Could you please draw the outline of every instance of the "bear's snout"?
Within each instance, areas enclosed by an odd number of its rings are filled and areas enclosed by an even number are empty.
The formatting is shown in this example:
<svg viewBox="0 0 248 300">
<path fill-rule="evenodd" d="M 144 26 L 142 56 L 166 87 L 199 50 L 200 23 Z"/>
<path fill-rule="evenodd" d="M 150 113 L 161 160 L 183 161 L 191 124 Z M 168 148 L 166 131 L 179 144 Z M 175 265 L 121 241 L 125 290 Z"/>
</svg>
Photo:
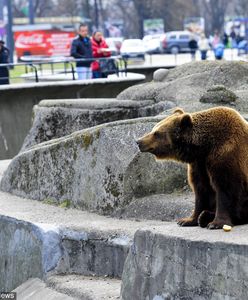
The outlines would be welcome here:
<svg viewBox="0 0 248 300">
<path fill-rule="evenodd" d="M 136 144 L 137 144 L 141 152 L 142 145 L 142 141 L 143 140 L 139 139 L 137 141 L 136 139 Z"/>
<path fill-rule="evenodd" d="M 143 152 L 150 152 L 154 149 L 150 146 L 149 140 L 148 142 L 147 138 L 148 137 L 144 138 L 144 137 L 137 140 L 136 141 L 136 142 L 138 146 L 140 151 Z"/>
</svg>

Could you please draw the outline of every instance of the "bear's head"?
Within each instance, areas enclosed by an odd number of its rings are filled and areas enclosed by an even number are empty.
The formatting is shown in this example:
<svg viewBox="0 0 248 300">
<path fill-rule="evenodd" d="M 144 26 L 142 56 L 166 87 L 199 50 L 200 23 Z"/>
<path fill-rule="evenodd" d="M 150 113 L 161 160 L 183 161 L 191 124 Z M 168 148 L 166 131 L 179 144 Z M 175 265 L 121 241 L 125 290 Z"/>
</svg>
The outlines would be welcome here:
<svg viewBox="0 0 248 300">
<path fill-rule="evenodd" d="M 192 160 L 192 151 L 191 143 L 192 145 L 193 124 L 193 120 L 191 115 L 184 112 L 180 107 L 174 110 L 173 114 L 169 116 L 155 125 L 151 132 L 145 135 L 137 141 L 138 146 L 141 152 L 147 152 L 151 153 L 155 155 L 157 159 L 172 159 L 174 160 L 188 162 Z"/>
</svg>

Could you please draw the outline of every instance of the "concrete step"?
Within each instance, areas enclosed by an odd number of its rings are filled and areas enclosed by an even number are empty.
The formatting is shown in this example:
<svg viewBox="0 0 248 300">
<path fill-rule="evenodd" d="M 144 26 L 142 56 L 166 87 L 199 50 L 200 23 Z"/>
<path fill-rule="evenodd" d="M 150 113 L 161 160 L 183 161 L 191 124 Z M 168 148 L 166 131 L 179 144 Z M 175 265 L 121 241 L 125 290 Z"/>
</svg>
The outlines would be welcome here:
<svg viewBox="0 0 248 300">
<path fill-rule="evenodd" d="M 50 277 L 45 281 L 35 278 L 30 279 L 21 285 L 12 292 L 17 292 L 17 300 L 44 300 L 42 299 L 50 300 L 74 300 L 78 299 L 83 300 L 115 300 L 120 299 L 120 288 L 121 284 L 120 280 L 108 278 L 90 277 L 81 276 L 77 275 L 71 275 L 61 276 L 58 275 Z"/>
<path fill-rule="evenodd" d="M 163 196 L 155 196 L 140 202 L 135 201 L 134 206 L 129 206 L 124 217 L 134 219 L 130 220 L 107 217 L 84 211 L 60 207 L 19 197 L 0 191 L 0 267 L 0 291 L 10 291 L 30 278 L 42 278 L 52 274 L 78 274 L 88 276 L 109 276 L 115 278 L 121 278 L 125 260 L 133 240 L 134 233 L 139 229 L 146 227 L 152 228 L 164 224 L 164 222 L 152 220 L 143 220 L 143 218 L 154 219 L 157 211 L 166 213 L 166 205 L 161 210 L 161 201 L 155 201 Z M 176 202 L 171 200 L 171 195 L 168 199 L 164 199 L 165 204 L 169 200 L 167 215 L 170 220 L 175 217 L 175 210 L 179 211 Z M 0 177 L 9 162 L 3 160 L 0 164 Z M 183 207 L 181 213 L 187 214 Z M 129 214 L 133 211 L 139 212 L 136 214 Z M 163 217 L 160 212 L 158 219 Z M 152 201 L 158 203 L 152 206 Z M 145 210 L 150 212 L 145 214 Z"/>
<path fill-rule="evenodd" d="M 49 287 L 57 291 L 65 294 L 77 299 L 94 300 L 113 300 L 120 299 L 120 293 L 121 281 L 117 279 L 113 279 L 106 277 L 102 278 L 100 277 L 89 277 L 77 275 L 65 275 L 67 276 L 55 275 L 57 276 L 52 276 L 48 278 L 46 282 Z"/>
<path fill-rule="evenodd" d="M 108 276 L 116 278 L 121 278 L 124 263 L 135 233 L 137 230 L 147 226 L 151 227 L 164 224 L 160 221 L 146 221 L 124 220 L 102 216 L 96 214 L 74 209 L 68 209 L 14 196 L 8 193 L 0 192 L 0 251 L 1 255 L 0 260 L 0 291 L 9 291 L 15 288 L 30 278 L 37 277 L 42 279 L 49 274 L 77 274 L 89 276 Z"/>
<path fill-rule="evenodd" d="M 18 300 L 40 300 L 44 299 L 49 300 L 73 300 L 74 298 L 64 294 L 58 292 L 46 286 L 45 282 L 37 278 L 33 278 L 28 280 L 14 290 L 12 291 L 16 293 L 17 297 Z"/>
</svg>

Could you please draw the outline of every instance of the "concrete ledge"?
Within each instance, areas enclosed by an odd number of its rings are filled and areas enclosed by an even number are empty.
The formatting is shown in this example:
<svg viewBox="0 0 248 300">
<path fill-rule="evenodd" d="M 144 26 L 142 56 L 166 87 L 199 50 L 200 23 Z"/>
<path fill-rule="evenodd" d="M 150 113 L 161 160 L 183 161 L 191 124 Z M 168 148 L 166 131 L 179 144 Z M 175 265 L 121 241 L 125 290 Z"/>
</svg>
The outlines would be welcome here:
<svg viewBox="0 0 248 300">
<path fill-rule="evenodd" d="M 117 278 L 121 278 L 124 263 L 130 246 L 132 237 L 129 230 L 120 230 L 117 225 L 109 229 L 107 224 L 110 220 L 102 220 L 105 228 L 102 228 L 97 217 L 94 218 L 95 222 L 92 221 L 93 216 L 87 216 L 86 225 L 81 223 L 84 228 L 76 229 L 71 226 L 65 228 L 66 222 L 61 221 L 61 223 L 57 225 L 51 222 L 50 224 L 24 221 L 25 217 L 19 213 L 19 219 L 7 216 L 0 215 L 0 228 L 1 232 L 0 245 L 1 256 L 0 261 L 0 292 L 10 291 L 18 286 L 30 278 L 35 277 L 43 279 L 50 274 L 76 274 L 104 276 L 109 276 Z M 49 207 L 44 206 L 39 209 L 48 216 L 50 208 Z M 58 208 L 57 208 L 54 212 L 66 214 Z M 72 219 L 76 216 L 70 211 Z M 52 213 L 48 219 L 52 219 Z M 74 222 L 75 227 L 79 225 Z M 47 209 L 46 213 L 43 209 Z"/>
<path fill-rule="evenodd" d="M 139 230 L 135 235 L 134 242 L 128 255 L 125 265 L 122 278 L 122 290 L 121 294 L 123 300 L 138 299 L 199 299 L 203 300 L 216 299 L 227 299 L 234 300 L 247 298 L 248 278 L 248 226 L 240 226 L 234 227 L 232 231 L 227 233 L 221 230 L 212 231 L 196 227 L 191 228 L 179 227 L 175 224 L 170 224 L 166 223 L 162 226 Z"/>
</svg>

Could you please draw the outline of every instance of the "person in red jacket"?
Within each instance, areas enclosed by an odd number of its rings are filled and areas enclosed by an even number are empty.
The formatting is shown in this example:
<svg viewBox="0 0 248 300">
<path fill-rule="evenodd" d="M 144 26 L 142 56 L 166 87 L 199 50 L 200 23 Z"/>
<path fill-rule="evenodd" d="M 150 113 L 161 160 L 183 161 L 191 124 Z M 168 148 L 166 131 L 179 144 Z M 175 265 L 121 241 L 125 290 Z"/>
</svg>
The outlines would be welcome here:
<svg viewBox="0 0 248 300">
<path fill-rule="evenodd" d="M 92 44 L 93 57 L 96 58 L 102 58 L 111 56 L 111 52 L 100 31 L 95 31 L 92 36 L 91 42 Z M 95 61 L 91 64 L 91 68 L 93 73 L 93 78 L 105 78 L 108 76 L 107 75 L 102 73 L 100 67 L 99 61 Z"/>
</svg>

